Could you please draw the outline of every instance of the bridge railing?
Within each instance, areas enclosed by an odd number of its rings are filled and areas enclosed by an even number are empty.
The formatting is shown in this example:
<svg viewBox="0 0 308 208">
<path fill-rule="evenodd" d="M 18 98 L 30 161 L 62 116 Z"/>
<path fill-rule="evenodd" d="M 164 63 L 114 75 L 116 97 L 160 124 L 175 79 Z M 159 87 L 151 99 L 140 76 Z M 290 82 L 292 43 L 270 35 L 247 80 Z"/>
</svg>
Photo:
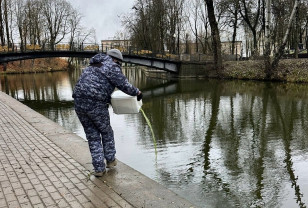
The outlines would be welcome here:
<svg viewBox="0 0 308 208">
<path fill-rule="evenodd" d="M 101 52 L 106 52 L 110 49 L 114 48 L 118 49 L 125 55 L 133 55 L 160 59 L 169 60 L 189 62 L 203 62 L 213 60 L 213 57 L 205 54 L 174 54 L 167 52 L 154 52 L 150 50 L 141 49 L 128 45 L 127 46 L 123 45 L 107 44 L 85 43 L 60 43 L 55 45 L 45 44 L 28 44 L 24 45 L 16 44 L 9 46 L 0 46 L 0 53 L 24 52 L 41 51 L 78 51 Z"/>
<path fill-rule="evenodd" d="M 150 50 L 142 49 L 137 48 L 132 46 L 119 45 L 111 44 L 106 44 L 102 45 L 102 52 L 106 52 L 110 49 L 114 48 L 118 49 L 125 55 L 132 55 L 148 57 L 161 59 L 168 60 L 178 61 L 189 62 L 202 62 L 211 61 L 213 60 L 213 56 L 205 54 L 185 54 L 187 53 L 175 54 L 169 53 L 168 51 L 162 52 L 155 52 Z"/>
<path fill-rule="evenodd" d="M 0 53 L 22 52 L 41 51 L 95 51 L 99 52 L 101 49 L 99 44 L 87 43 L 71 43 L 73 44 L 65 43 L 61 43 L 53 45 L 47 44 L 28 44 L 24 45 L 18 44 L 13 44 L 9 46 L 6 45 L 2 46 L 0 44 Z"/>
</svg>

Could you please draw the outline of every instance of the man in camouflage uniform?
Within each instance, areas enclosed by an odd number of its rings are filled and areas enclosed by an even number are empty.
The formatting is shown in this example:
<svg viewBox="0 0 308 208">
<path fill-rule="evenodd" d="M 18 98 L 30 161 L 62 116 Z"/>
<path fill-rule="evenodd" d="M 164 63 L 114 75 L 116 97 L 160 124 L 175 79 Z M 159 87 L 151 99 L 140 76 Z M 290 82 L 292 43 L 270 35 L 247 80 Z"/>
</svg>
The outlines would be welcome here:
<svg viewBox="0 0 308 208">
<path fill-rule="evenodd" d="M 90 59 L 90 66 L 85 68 L 76 85 L 73 92 L 73 96 L 75 105 L 75 110 L 85 132 L 92 158 L 92 163 L 94 167 L 94 176 L 102 176 L 108 168 L 116 165 L 115 152 L 116 154 L 113 131 L 110 122 L 110 118 L 108 108 L 111 101 L 111 95 L 116 87 L 127 94 L 132 96 L 136 96 L 139 101 L 142 97 L 141 91 L 128 82 L 127 78 L 122 74 L 121 67 L 121 63 L 123 59 L 121 52 L 116 49 L 110 49 L 105 56 L 105 54 L 98 54 Z M 107 166 L 105 166 L 104 159 L 107 161 Z"/>
</svg>

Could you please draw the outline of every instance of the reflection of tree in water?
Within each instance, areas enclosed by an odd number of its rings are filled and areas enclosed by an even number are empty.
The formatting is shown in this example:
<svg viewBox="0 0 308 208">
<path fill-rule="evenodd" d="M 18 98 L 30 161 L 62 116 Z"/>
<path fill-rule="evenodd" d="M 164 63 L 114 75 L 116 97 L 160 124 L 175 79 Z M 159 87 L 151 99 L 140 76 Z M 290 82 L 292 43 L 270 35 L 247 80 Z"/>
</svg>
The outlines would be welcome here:
<svg viewBox="0 0 308 208">
<path fill-rule="evenodd" d="M 255 89 L 255 92 L 248 96 L 246 94 L 229 96 L 229 108 L 225 108 L 222 103 L 226 104 L 227 97 L 222 95 L 224 90 L 230 88 L 226 85 L 223 90 L 218 87 L 212 91 L 211 96 L 203 97 L 206 104 L 210 99 L 211 112 L 209 117 L 205 117 L 205 108 L 198 107 L 196 96 L 201 97 L 203 95 L 196 93 L 190 93 L 191 97 L 187 96 L 173 97 L 168 95 L 168 99 L 164 98 L 158 106 L 172 106 L 172 109 L 160 110 L 164 112 L 157 115 L 157 119 L 153 116 L 154 123 L 162 122 L 156 130 L 156 132 L 160 132 L 160 137 L 164 138 L 163 144 L 167 145 L 171 142 L 165 139 L 172 137 L 180 143 L 184 144 L 189 140 L 188 136 L 201 135 L 197 126 L 196 122 L 200 122 L 199 118 L 208 118 L 208 122 L 199 123 L 205 131 L 203 145 L 198 156 L 193 153 L 194 157 L 191 163 L 188 164 L 187 171 L 176 176 L 166 169 L 161 170 L 161 177 L 172 181 L 176 181 L 174 177 L 177 177 L 181 187 L 193 183 L 199 177 L 200 165 L 202 165 L 204 173 L 202 184 L 204 190 L 209 191 L 221 190 L 233 204 L 241 204 L 241 206 L 276 206 L 280 203 L 278 197 L 280 192 L 284 187 L 286 183 L 282 180 L 275 180 L 275 177 L 279 176 L 283 178 L 285 176 L 283 168 L 279 166 L 279 157 L 275 157 L 276 151 L 280 151 L 280 146 L 272 146 L 273 142 L 270 136 L 273 132 L 280 132 L 282 135 L 286 159 L 282 162 L 286 163 L 286 168 L 292 182 L 292 187 L 294 187 L 297 202 L 301 207 L 305 206 L 302 200 L 302 196 L 292 166 L 290 147 L 291 136 L 293 132 L 294 120 L 299 112 L 303 112 L 302 106 L 289 105 L 287 101 L 283 100 L 279 103 L 277 100 L 277 95 L 270 89 L 270 85 L 263 85 L 263 90 Z M 220 164 L 224 166 L 217 166 L 217 161 L 213 161 L 212 154 L 214 146 L 219 149 L 222 160 Z M 194 124 L 190 135 L 185 132 L 185 124 L 189 119 L 189 115 L 193 115 Z M 164 114 L 174 115 L 171 120 L 163 121 Z M 290 114 L 282 114 L 280 109 L 282 105 L 285 107 L 285 111 Z M 299 119 L 302 119 L 306 113 L 300 113 Z M 286 128 L 284 122 L 289 122 L 290 128 Z M 190 105 L 194 106 L 192 111 L 187 109 Z M 275 138 L 279 139 L 279 135 L 275 135 Z M 170 103 L 164 104 L 167 99 Z M 267 144 L 271 141 L 271 147 Z M 186 103 L 180 106 L 179 103 Z"/>
<path fill-rule="evenodd" d="M 296 201 L 300 207 L 306 207 L 306 206 L 302 199 L 303 195 L 300 191 L 300 188 L 298 182 L 298 177 L 296 176 L 295 175 L 293 167 L 292 157 L 291 152 L 291 141 L 293 140 L 292 135 L 294 128 L 294 120 L 299 115 L 295 115 L 297 114 L 296 104 L 294 101 L 286 106 L 290 106 L 290 112 L 288 108 L 287 108 L 283 114 L 276 95 L 272 89 L 270 91 L 271 97 L 277 113 L 277 115 L 282 126 L 282 131 L 283 141 L 285 153 L 285 158 L 284 163 L 286 163 L 286 168 L 290 178 L 292 186 L 293 187 L 295 191 Z M 286 123 L 289 122 L 289 125 Z"/>
<path fill-rule="evenodd" d="M 1 77 L 1 84 L 5 82 L 5 86 L 2 88 L 6 93 L 19 100 L 33 109 L 54 121 L 65 127 L 69 129 L 76 129 L 79 123 L 78 119 L 75 114 L 74 109 L 74 104 L 70 93 L 67 97 L 59 97 L 59 86 L 63 84 L 71 84 L 73 87 L 76 80 L 71 81 L 69 77 L 67 72 L 55 72 L 53 73 L 31 74 L 24 74 L 10 75 Z M 76 74 L 75 78 L 79 77 L 80 71 L 76 70 L 74 72 L 70 72 Z"/>
<path fill-rule="evenodd" d="M 262 108 L 261 118 L 257 120 L 253 115 L 253 103 L 255 102 L 252 102 L 250 113 L 249 112 L 251 126 L 254 127 L 254 122 L 257 122 L 256 126 L 262 126 L 253 131 L 255 136 L 253 137 L 255 142 L 255 139 L 259 139 L 257 138 L 258 134 L 260 139 L 259 158 L 256 161 L 256 171 L 255 169 L 257 181 L 255 195 L 256 193 L 256 199 L 262 201 L 263 197 L 262 196 L 262 192 L 264 188 L 263 179 L 263 175 L 265 170 L 264 159 L 266 153 L 265 153 L 267 149 L 267 143 L 265 129 L 266 131 L 266 120 L 268 101 L 269 96 L 267 88 L 263 90 L 262 101 Z M 261 123 L 258 122 L 261 121 Z"/>
<path fill-rule="evenodd" d="M 211 147 L 211 143 L 215 128 L 216 128 L 218 117 L 219 110 L 220 96 L 219 86 L 216 86 L 215 90 L 213 91 L 211 99 L 212 101 L 211 105 L 212 109 L 211 114 L 209 125 L 205 135 L 204 146 L 203 144 L 204 168 L 204 172 L 206 176 L 210 168 L 210 164 L 209 155 Z"/>
<path fill-rule="evenodd" d="M 301 207 L 305 207 L 298 178 L 295 174 L 291 151 L 305 149 L 307 145 L 307 102 L 298 93 L 295 99 L 290 91 L 286 98 L 283 90 L 276 90 L 281 85 L 244 82 L 244 86 L 235 82 L 185 80 L 174 83 L 174 93 L 170 92 L 145 99 L 143 107 L 153 126 L 159 148 L 166 149 L 172 145 L 192 145 L 195 149 L 186 161 L 187 165 L 182 165 L 182 169 L 175 173 L 173 169 L 169 167 L 159 169 L 159 176 L 164 180 L 173 181 L 178 186 L 196 185 L 206 198 L 212 191 L 223 201 L 230 205 L 241 207 L 254 206 L 265 207 L 276 206 L 280 203 L 278 197 L 286 184 L 285 180 L 286 174 L 294 190 L 297 203 Z M 68 79 L 72 89 L 81 71 L 72 71 L 69 77 L 60 73 L 54 73 L 50 76 L 45 74 L 41 77 L 37 75 L 21 76 L 17 75 L 1 77 L 1 84 L 2 90 L 32 107 L 53 120 L 76 129 L 79 121 L 74 114 L 72 100 L 63 100 L 59 92 L 59 85 L 63 80 Z M 138 83 L 137 85 L 141 90 L 146 86 L 148 90 L 164 87 L 168 88 L 168 84 L 161 80 L 154 80 L 148 85 L 149 80 L 144 79 L 138 80 L 139 72 L 132 70 L 124 70 L 130 81 Z M 137 119 L 137 124 L 144 127 L 141 131 L 140 143 L 152 144 L 152 140 L 144 120 L 140 115 Z M 279 152 L 284 152 L 283 159 L 279 156 Z M 294 135 L 300 134 L 299 139 Z"/>
<path fill-rule="evenodd" d="M 151 121 L 158 142 L 159 148 L 165 148 L 167 144 L 174 143 L 174 144 L 188 141 L 195 142 L 199 141 L 199 136 L 203 136 L 203 134 L 191 136 L 191 134 L 198 134 L 201 132 L 196 130 L 201 130 L 206 125 L 203 117 L 198 117 L 200 107 L 205 114 L 205 104 L 203 98 L 208 96 L 208 93 L 204 90 L 212 88 L 212 83 L 206 83 L 191 81 L 182 81 L 184 82 L 177 83 L 171 82 L 171 86 L 176 85 L 173 92 L 166 90 L 161 90 L 165 94 L 155 97 L 144 99 L 143 108 Z M 183 121 L 187 121 L 193 118 L 193 122 L 188 125 L 193 125 L 193 130 Z M 148 138 L 147 131 L 143 131 L 139 132 L 142 134 L 142 138 Z M 147 127 L 145 121 L 141 117 L 142 126 Z M 159 88 L 163 87 L 168 88 L 168 84 L 164 85 L 158 85 Z M 152 89 L 147 87 L 146 91 L 150 91 Z M 149 136 L 149 142 L 151 142 L 150 138 Z M 149 99 L 150 102 L 146 101 Z"/>
<path fill-rule="evenodd" d="M 52 73 L 30 74 L 21 74 L 1 76 L 1 84 L 4 83 L 4 86 L 2 86 L 2 90 L 13 97 L 20 100 L 48 100 L 59 101 L 60 97 L 59 96 L 59 92 L 58 88 L 60 84 L 70 84 L 68 77 L 68 72 L 54 72 Z"/>
</svg>

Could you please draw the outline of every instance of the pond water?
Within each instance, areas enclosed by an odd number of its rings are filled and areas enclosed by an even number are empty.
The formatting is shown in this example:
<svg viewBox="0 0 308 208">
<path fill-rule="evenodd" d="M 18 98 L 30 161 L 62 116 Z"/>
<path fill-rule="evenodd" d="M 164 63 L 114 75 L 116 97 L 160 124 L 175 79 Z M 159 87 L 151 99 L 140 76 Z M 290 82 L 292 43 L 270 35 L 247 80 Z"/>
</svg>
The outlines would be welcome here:
<svg viewBox="0 0 308 208">
<path fill-rule="evenodd" d="M 155 152 L 151 132 L 142 114 L 124 115 L 115 115 L 110 106 L 111 123 L 114 130 L 117 152 L 117 158 L 121 161 L 201 207 L 287 207 L 307 207 L 308 200 L 308 85 L 298 84 L 271 83 L 248 81 L 198 80 L 167 80 L 146 78 L 141 70 L 134 68 L 123 68 L 124 72 L 130 81 L 144 92 L 143 109 L 150 121 L 157 141 L 157 156 Z M 76 70 L 72 72 L 62 72 L 39 74 L 7 75 L 1 75 L 1 90 L 66 128 L 85 138 L 83 130 L 73 109 L 72 89 L 82 70 Z"/>
</svg>

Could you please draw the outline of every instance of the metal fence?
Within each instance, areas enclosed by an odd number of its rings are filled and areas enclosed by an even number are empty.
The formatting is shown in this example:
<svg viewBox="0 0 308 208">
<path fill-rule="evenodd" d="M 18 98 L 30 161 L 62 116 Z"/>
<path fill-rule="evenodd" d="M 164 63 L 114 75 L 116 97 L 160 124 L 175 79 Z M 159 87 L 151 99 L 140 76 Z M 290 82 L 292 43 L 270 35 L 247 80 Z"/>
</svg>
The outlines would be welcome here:
<svg viewBox="0 0 308 208">
<path fill-rule="evenodd" d="M 204 62 L 213 61 L 213 56 L 208 54 L 188 54 L 184 53 L 180 54 L 174 54 L 167 52 L 154 52 L 150 50 L 141 49 L 134 47 L 130 45 L 108 44 L 86 43 L 76 43 L 60 43 L 55 45 L 45 44 L 27 44 L 25 45 L 15 44 L 0 46 L 0 53 L 24 52 L 39 51 L 78 51 L 101 52 L 105 53 L 109 50 L 113 48 L 119 49 L 124 55 L 132 55 L 148 57 L 169 60 L 173 60 L 187 62 Z M 247 58 L 234 55 L 223 54 L 223 58 L 225 61 L 244 60 L 250 59 L 248 56 Z M 301 51 L 298 58 L 308 58 L 307 50 L 305 51 Z M 294 54 L 288 53 L 286 52 L 282 58 L 294 58 Z"/>
<path fill-rule="evenodd" d="M 0 44 L 0 53 L 22 52 L 41 51 L 95 51 L 99 52 L 100 48 L 99 44 L 85 43 L 79 43 L 81 44 L 73 43 L 72 44 L 66 43 L 60 43 L 58 44 L 53 45 L 47 44 L 40 44 L 42 45 L 36 44 L 28 44 L 24 45 L 18 44 L 13 44 L 9 46 L 6 45 L 2 46 Z"/>
<path fill-rule="evenodd" d="M 124 55 L 133 55 L 160 59 L 181 61 L 188 62 L 204 62 L 208 61 L 213 60 L 213 56 L 202 54 L 172 54 L 167 52 L 161 53 L 157 52 L 153 52 L 149 50 L 139 49 L 135 47 L 129 46 L 123 46 L 111 44 L 107 44 L 85 43 L 71 43 L 73 44 L 65 43 L 60 43 L 55 45 L 45 44 L 28 44 L 24 45 L 16 44 L 9 46 L 0 46 L 0 53 L 25 52 L 42 51 L 82 51 L 97 52 L 101 52 L 105 53 L 109 50 L 113 48 L 119 49 Z"/>
</svg>

